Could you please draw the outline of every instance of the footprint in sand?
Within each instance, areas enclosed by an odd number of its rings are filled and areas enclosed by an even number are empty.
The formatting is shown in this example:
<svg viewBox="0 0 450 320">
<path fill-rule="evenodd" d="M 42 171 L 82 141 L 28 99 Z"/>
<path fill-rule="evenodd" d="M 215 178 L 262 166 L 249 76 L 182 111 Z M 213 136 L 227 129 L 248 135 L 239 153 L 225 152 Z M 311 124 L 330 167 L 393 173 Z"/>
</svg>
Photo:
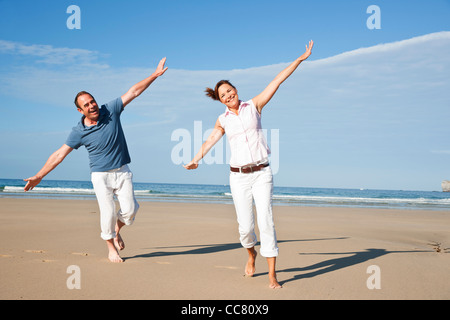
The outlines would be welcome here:
<svg viewBox="0 0 450 320">
<path fill-rule="evenodd" d="M 156 261 L 156 263 L 165 265 L 172 264 L 170 262 L 158 261 Z"/>
<path fill-rule="evenodd" d="M 46 251 L 42 250 L 25 250 L 25 252 L 32 253 L 46 253 Z"/>
<path fill-rule="evenodd" d="M 215 266 L 215 268 L 229 269 L 234 270 L 238 269 L 237 267 L 231 266 Z"/>
<path fill-rule="evenodd" d="M 42 254 L 47 252 L 44 250 L 23 250 L 28 253 L 31 253 Z M 35 261 L 38 261 L 46 263 L 53 262 L 57 260 L 43 259 L 35 259 Z"/>
<path fill-rule="evenodd" d="M 88 256 L 91 254 L 80 252 L 74 252 L 71 254 L 76 255 L 84 256 Z"/>
</svg>

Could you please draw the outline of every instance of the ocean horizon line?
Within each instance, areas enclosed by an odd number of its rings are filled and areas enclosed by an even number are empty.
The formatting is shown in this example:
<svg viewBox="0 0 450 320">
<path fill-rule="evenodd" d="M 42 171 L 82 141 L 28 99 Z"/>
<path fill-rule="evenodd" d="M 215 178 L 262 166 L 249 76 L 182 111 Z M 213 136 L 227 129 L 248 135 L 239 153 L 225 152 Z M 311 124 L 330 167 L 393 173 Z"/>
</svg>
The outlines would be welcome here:
<svg viewBox="0 0 450 320">
<path fill-rule="evenodd" d="M 391 191 L 414 192 L 436 192 L 440 193 L 444 191 L 440 190 L 430 190 L 411 188 L 401 188 L 397 189 L 393 188 L 360 187 L 348 187 L 344 186 L 336 187 L 310 186 L 277 185 L 274 184 L 274 187 L 279 188 L 294 188 L 317 189 L 326 189 L 349 190 L 358 190 L 362 191 L 366 190 L 371 191 Z M 229 184 L 223 184 L 201 183 L 189 183 L 167 182 L 151 182 L 133 181 L 134 184 L 150 184 L 173 185 L 183 185 L 206 186 L 220 186 L 229 187 Z M 53 182 L 65 182 L 88 183 L 92 181 L 88 180 L 60 179 L 46 179 L 42 180 L 41 184 L 46 181 Z M 0 178 L 0 188 L 2 186 L 1 182 L 4 180 L 13 180 L 22 181 L 25 187 L 26 182 L 22 179 L 16 178 Z"/>
<path fill-rule="evenodd" d="M 450 193 L 431 191 L 392 190 L 335 188 L 283 187 L 274 185 L 272 201 L 274 205 L 297 206 L 332 206 L 378 208 L 425 209 L 432 210 L 450 210 Z M 200 184 L 161 183 L 152 183 L 134 182 L 135 196 L 140 201 L 192 202 L 209 203 L 223 203 L 232 204 L 233 201 L 229 185 Z M 31 191 L 24 192 L 23 187 L 25 183 L 20 179 L 0 179 L 0 198 L 11 197 L 22 198 L 81 199 L 95 199 L 95 194 L 91 182 L 82 180 L 45 180 Z"/>
</svg>

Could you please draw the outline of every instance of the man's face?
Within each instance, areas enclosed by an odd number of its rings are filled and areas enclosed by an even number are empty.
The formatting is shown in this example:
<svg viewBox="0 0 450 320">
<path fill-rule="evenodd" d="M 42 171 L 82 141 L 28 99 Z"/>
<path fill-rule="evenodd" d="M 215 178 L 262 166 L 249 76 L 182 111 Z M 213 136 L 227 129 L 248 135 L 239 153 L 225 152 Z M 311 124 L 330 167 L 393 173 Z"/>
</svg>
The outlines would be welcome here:
<svg viewBox="0 0 450 320">
<path fill-rule="evenodd" d="M 84 115 L 85 117 L 91 121 L 97 121 L 99 117 L 99 109 L 97 104 L 95 100 L 92 96 L 88 94 L 84 94 L 84 95 L 79 96 L 77 101 L 79 106 L 78 111 Z"/>
</svg>

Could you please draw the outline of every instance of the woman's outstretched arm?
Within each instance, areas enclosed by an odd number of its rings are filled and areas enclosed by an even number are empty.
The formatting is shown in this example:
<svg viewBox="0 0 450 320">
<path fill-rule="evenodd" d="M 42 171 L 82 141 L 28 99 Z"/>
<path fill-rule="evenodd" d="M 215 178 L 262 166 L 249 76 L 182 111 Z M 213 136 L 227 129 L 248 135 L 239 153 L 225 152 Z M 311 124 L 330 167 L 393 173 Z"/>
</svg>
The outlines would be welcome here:
<svg viewBox="0 0 450 320">
<path fill-rule="evenodd" d="M 270 100 L 276 92 L 281 84 L 296 70 L 299 65 L 311 55 L 312 47 L 313 49 L 314 42 L 311 40 L 307 46 L 305 53 L 298 58 L 293 62 L 285 69 L 277 75 L 267 87 L 258 95 L 252 99 L 258 111 L 261 113 L 263 108 Z"/>
<path fill-rule="evenodd" d="M 182 166 L 185 168 L 189 170 L 195 169 L 198 167 L 198 163 L 211 149 L 222 137 L 225 133 L 224 129 L 220 126 L 220 123 L 218 119 L 217 120 L 215 126 L 212 132 L 208 138 L 203 144 L 201 148 L 197 154 L 193 159 L 191 162 L 186 165 Z"/>
</svg>

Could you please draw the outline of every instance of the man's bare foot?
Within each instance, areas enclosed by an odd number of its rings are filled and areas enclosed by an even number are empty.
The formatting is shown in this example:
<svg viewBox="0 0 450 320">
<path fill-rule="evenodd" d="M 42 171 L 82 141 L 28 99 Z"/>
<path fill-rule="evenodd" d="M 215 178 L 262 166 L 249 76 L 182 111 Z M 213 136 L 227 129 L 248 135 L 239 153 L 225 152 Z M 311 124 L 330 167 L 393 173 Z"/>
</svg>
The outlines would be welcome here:
<svg viewBox="0 0 450 320">
<path fill-rule="evenodd" d="M 120 256 L 116 248 L 114 243 L 115 241 L 115 239 L 106 240 L 109 252 L 108 257 L 111 262 L 115 263 L 119 263 L 123 262 L 123 260 Z"/>
<path fill-rule="evenodd" d="M 245 275 L 248 277 L 253 277 L 253 274 L 254 276 L 256 270 L 255 265 L 257 253 L 255 249 L 253 248 L 249 249 L 247 249 L 249 256 L 245 269 Z"/>
<path fill-rule="evenodd" d="M 114 239 L 114 244 L 118 251 L 120 251 L 124 249 L 125 248 L 125 244 L 121 236 L 120 237 L 120 232 L 121 228 L 125 225 L 123 222 L 118 219 L 116 222 L 115 230 L 116 234 L 116 236 Z"/>
<path fill-rule="evenodd" d="M 121 236 L 117 232 L 117 236 L 114 239 L 114 243 L 116 248 L 121 251 L 122 250 L 125 248 L 125 244 Z"/>
<path fill-rule="evenodd" d="M 277 275 L 270 275 L 269 273 L 269 283 L 270 281 L 269 287 L 272 289 L 278 289 L 283 287 L 278 283 L 276 276 Z"/>
</svg>

